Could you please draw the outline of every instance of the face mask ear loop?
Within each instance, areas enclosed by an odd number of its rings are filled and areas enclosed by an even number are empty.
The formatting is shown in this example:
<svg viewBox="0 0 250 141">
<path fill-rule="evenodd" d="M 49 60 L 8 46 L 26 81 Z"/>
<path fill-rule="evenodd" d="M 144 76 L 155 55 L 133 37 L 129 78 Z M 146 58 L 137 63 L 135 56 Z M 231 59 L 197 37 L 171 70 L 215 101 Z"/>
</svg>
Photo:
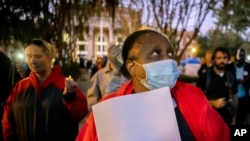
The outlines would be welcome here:
<svg viewBox="0 0 250 141">
<path fill-rule="evenodd" d="M 142 67 L 144 66 L 135 61 L 133 61 L 134 63 Z"/>
<path fill-rule="evenodd" d="M 134 63 L 144 68 L 143 65 L 142 65 L 135 61 L 133 61 Z M 144 80 L 136 75 L 134 76 L 141 81 Z"/>
<path fill-rule="evenodd" d="M 141 81 L 144 80 L 142 79 L 136 75 L 134 76 Z"/>
</svg>

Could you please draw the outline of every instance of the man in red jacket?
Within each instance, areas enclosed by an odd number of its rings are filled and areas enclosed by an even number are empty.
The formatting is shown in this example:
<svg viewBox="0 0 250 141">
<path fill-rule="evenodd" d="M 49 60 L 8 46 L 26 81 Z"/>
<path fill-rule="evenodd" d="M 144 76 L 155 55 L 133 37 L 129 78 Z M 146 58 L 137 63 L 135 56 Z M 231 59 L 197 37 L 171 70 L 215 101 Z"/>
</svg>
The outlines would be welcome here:
<svg viewBox="0 0 250 141">
<path fill-rule="evenodd" d="M 229 129 L 217 112 L 210 106 L 206 98 L 200 89 L 192 85 L 180 82 L 177 82 L 179 74 L 177 64 L 173 59 L 174 56 L 171 43 L 165 35 L 152 29 L 145 28 L 137 31 L 128 36 L 123 45 L 122 54 L 124 63 L 121 68 L 122 75 L 129 77 L 131 80 L 125 84 L 116 92 L 103 98 L 101 101 L 107 100 L 111 98 L 148 91 L 164 87 L 169 87 L 171 90 L 171 96 L 176 104 L 175 109 L 176 116 L 180 134 L 181 140 L 192 141 L 194 140 L 199 141 L 229 141 Z M 98 139 L 93 114 L 91 113 L 85 124 L 82 128 L 76 140 L 79 141 L 98 141 Z"/>
</svg>

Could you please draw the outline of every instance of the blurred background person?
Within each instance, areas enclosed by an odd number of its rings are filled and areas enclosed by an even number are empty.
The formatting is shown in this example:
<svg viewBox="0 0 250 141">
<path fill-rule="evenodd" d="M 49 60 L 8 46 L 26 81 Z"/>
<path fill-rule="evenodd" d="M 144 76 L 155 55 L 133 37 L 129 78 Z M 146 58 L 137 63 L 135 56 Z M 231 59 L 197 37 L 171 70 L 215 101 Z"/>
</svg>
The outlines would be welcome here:
<svg viewBox="0 0 250 141">
<path fill-rule="evenodd" d="M 250 84 L 250 64 L 245 61 L 246 59 L 247 52 L 246 51 L 244 48 L 239 48 L 236 53 L 235 57 L 235 61 L 230 64 L 229 67 L 229 68 L 236 78 L 238 93 L 237 91 L 238 103 L 238 107 L 237 112 L 236 123 L 237 125 L 241 125 L 245 123 L 244 122 L 248 113 L 250 113 L 250 111 L 248 107 L 250 107 L 250 100 L 249 96 Z"/>
<path fill-rule="evenodd" d="M 4 106 L 4 112 L 2 121 L 3 131 L 3 136 L 5 141 L 26 141 L 31 140 L 42 141 L 46 140 L 51 141 L 58 140 L 73 141 L 78 133 L 78 122 L 86 116 L 88 112 L 86 99 L 83 94 L 77 86 L 77 83 L 71 78 L 65 78 L 61 72 L 60 67 L 53 65 L 53 59 L 55 56 L 55 49 L 52 45 L 45 41 L 40 39 L 34 39 L 31 43 L 26 46 L 25 51 L 26 61 L 31 71 L 30 76 L 18 82 L 12 90 L 8 99 Z"/>
<path fill-rule="evenodd" d="M 11 67 L 12 63 L 10 58 L 8 57 L 7 52 L 8 52 L 7 49 L 6 45 L 2 40 L 0 43 L 0 79 L 0 105 L 1 103 L 0 112 L 0 118 L 2 119 L 3 110 L 3 106 L 6 100 L 9 95 L 12 88 L 11 73 Z M 2 127 L 1 125 L 0 132 L 0 140 L 3 140 L 2 133 Z"/>
<path fill-rule="evenodd" d="M 26 63 L 24 67 L 21 67 L 21 63 L 19 62 L 23 59 L 25 62 L 24 58 L 21 59 L 17 57 L 18 54 L 13 53 L 9 44 L 3 41 L 0 41 L 0 85 L 0 117 L 2 120 L 3 108 L 3 107 L 10 93 L 13 86 L 20 80 L 28 75 L 30 71 L 27 68 L 27 66 Z M 4 140 L 2 138 L 2 126 L 0 122 L 0 140 Z"/>
<path fill-rule="evenodd" d="M 116 91 L 121 85 L 122 83 L 126 81 L 126 78 L 122 76 L 121 75 L 120 69 L 122 65 L 122 62 L 118 60 L 118 58 L 121 53 L 121 49 L 119 46 L 115 45 L 111 45 L 108 50 L 108 60 L 107 65 L 103 68 L 97 71 L 91 78 L 89 87 L 87 91 L 87 94 L 88 106 L 91 111 L 91 106 L 93 106 L 95 104 L 102 98 L 106 95 Z"/>
<path fill-rule="evenodd" d="M 112 72 L 113 74 L 111 79 L 107 86 L 105 91 L 105 95 L 111 94 L 112 93 L 118 90 L 124 83 L 128 81 L 128 80 L 121 72 L 121 68 L 123 63 L 122 58 L 122 48 L 121 44 L 114 44 L 110 46 L 108 50 L 108 58 L 111 63 L 112 67 Z"/>
<path fill-rule="evenodd" d="M 90 80 L 89 87 L 87 90 L 87 98 L 89 110 L 91 110 L 91 106 L 92 106 L 98 102 L 96 101 L 98 101 L 104 96 L 106 87 L 110 81 L 112 77 L 112 66 L 110 62 L 108 62 L 106 66 L 97 71 L 91 78 Z"/>
<path fill-rule="evenodd" d="M 25 56 L 24 49 L 23 48 L 19 49 L 16 49 L 16 51 L 13 51 L 13 57 L 14 67 L 13 69 L 19 73 L 17 75 L 15 71 L 14 73 L 15 73 L 16 80 L 13 81 L 15 81 L 14 83 L 26 77 L 30 74 L 30 70 L 25 60 Z"/>
<path fill-rule="evenodd" d="M 235 124 L 236 111 L 237 107 L 237 99 L 233 98 L 236 96 L 237 90 L 236 79 L 227 67 L 230 56 L 229 52 L 226 48 L 222 47 L 218 47 L 213 51 L 212 58 L 212 64 L 211 68 L 206 70 L 206 72 L 201 74 L 198 79 L 196 85 L 198 87 L 204 92 L 211 106 L 213 106 L 216 110 L 221 116 L 228 125 Z"/>
<path fill-rule="evenodd" d="M 82 81 L 86 81 L 87 80 L 87 76 L 85 75 L 88 75 L 87 62 L 87 60 L 86 60 L 84 55 L 79 55 L 79 62 L 80 76 L 80 80 Z"/>
<path fill-rule="evenodd" d="M 107 65 L 107 60 L 108 62 L 107 56 L 101 56 L 97 57 L 97 58 L 95 62 L 95 64 L 93 64 L 91 71 L 90 78 L 90 80 L 92 76 L 99 70 L 103 68 Z"/>
<path fill-rule="evenodd" d="M 210 68 L 212 65 L 212 59 L 211 61 L 212 54 L 212 50 L 207 50 L 209 51 L 206 51 L 205 55 L 202 61 L 202 63 L 200 67 L 197 72 L 199 77 L 201 75 L 201 73 L 205 73 L 209 67 Z"/>
<path fill-rule="evenodd" d="M 87 77 L 88 75 L 87 79 L 90 80 L 91 72 L 93 63 L 91 58 L 87 60 L 87 69 L 88 73 L 87 71 Z"/>
<path fill-rule="evenodd" d="M 231 56 L 229 62 L 229 64 L 234 63 L 236 59 L 235 54 L 234 54 L 232 55 Z"/>
</svg>

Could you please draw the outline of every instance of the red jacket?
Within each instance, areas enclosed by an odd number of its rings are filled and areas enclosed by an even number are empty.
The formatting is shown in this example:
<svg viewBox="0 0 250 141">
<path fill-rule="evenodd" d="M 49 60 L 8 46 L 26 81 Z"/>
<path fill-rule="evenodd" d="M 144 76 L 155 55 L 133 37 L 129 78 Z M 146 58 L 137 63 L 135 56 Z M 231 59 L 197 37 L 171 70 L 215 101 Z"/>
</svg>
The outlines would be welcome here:
<svg viewBox="0 0 250 141">
<path fill-rule="evenodd" d="M 196 141 L 229 141 L 230 136 L 229 133 L 229 129 L 217 112 L 210 106 L 206 98 L 199 88 L 192 85 L 180 82 L 177 82 L 176 86 L 173 88 L 171 90 L 172 97 L 176 100 L 177 105 L 179 108 L 189 127 Z M 98 141 L 94 120 L 92 112 L 86 121 L 86 122 L 79 133 L 76 141 Z M 131 80 L 129 82 L 123 85 L 117 92 L 107 96 L 102 99 L 102 101 L 107 99 L 124 95 L 131 94 L 133 90 L 133 86 Z"/>
<path fill-rule="evenodd" d="M 78 87 L 75 92 L 67 95 L 62 95 L 65 85 L 65 77 L 63 76 L 59 67 L 54 67 L 50 76 L 45 80 L 41 83 L 38 82 L 36 75 L 32 72 L 29 77 L 26 78 L 17 83 L 17 84 L 13 89 L 10 96 L 7 101 L 4 107 L 4 113 L 2 121 L 3 133 L 4 139 L 5 141 L 38 140 L 66 140 L 64 141 L 74 140 L 78 133 L 78 122 L 86 116 L 88 112 L 86 99 Z"/>
</svg>

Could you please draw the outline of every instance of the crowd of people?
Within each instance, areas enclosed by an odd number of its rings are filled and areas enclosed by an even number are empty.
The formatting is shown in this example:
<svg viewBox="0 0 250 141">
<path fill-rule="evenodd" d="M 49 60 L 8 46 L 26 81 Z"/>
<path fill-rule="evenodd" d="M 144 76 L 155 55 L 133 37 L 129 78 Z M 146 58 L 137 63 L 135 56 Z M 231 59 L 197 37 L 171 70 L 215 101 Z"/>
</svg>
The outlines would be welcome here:
<svg viewBox="0 0 250 141">
<path fill-rule="evenodd" d="M 218 47 L 211 53 L 210 51 L 206 53 L 206 58 L 209 53 L 210 58 L 206 59 L 207 61 L 201 67 L 198 71 L 199 72 L 199 76 L 197 81 L 196 86 L 202 89 L 208 100 L 211 106 L 214 107 L 217 112 L 222 116 L 224 120 L 228 125 L 228 126 L 233 125 L 244 125 L 249 124 L 249 117 L 250 110 L 246 107 L 250 107 L 250 99 L 249 95 L 250 85 L 249 80 L 250 82 L 250 64 L 245 61 L 247 53 L 244 48 L 239 48 L 236 53 L 231 55 L 228 50 L 224 47 Z M 233 61 L 230 60 L 231 56 L 235 56 L 235 60 Z M 209 63 L 211 65 L 206 65 Z"/>
<path fill-rule="evenodd" d="M 191 141 L 195 140 L 200 141 L 229 141 L 230 125 L 245 125 L 250 124 L 250 104 L 250 65 L 245 61 L 247 53 L 244 48 L 239 48 L 235 54 L 235 61 L 230 61 L 231 55 L 226 47 L 217 47 L 216 49 L 207 51 L 201 66 L 197 73 L 198 79 L 195 85 L 179 81 L 179 71 L 172 44 L 166 35 L 156 30 L 149 28 L 143 28 L 134 32 L 128 36 L 122 45 L 111 44 L 109 48 L 107 56 L 101 56 L 96 58 L 96 62 L 93 63 L 82 56 L 79 56 L 80 60 L 79 66 L 81 74 L 79 79 L 85 81 L 89 81 L 89 86 L 85 94 L 79 88 L 77 81 L 63 75 L 61 67 L 53 63 L 55 56 L 55 47 L 48 42 L 42 39 L 35 39 L 25 46 L 25 51 L 26 63 L 28 67 L 24 73 L 20 64 L 13 64 L 11 59 L 8 57 L 4 43 L 0 43 L 1 72 L 2 78 L 0 90 L 1 104 L 2 132 L 2 140 L 7 141 L 51 140 L 80 141 L 98 141 L 97 127 L 92 108 L 93 105 L 118 97 L 149 92 L 165 87 L 169 87 L 181 140 Z M 79 131 L 79 122 L 86 118 L 83 124 Z"/>
</svg>

